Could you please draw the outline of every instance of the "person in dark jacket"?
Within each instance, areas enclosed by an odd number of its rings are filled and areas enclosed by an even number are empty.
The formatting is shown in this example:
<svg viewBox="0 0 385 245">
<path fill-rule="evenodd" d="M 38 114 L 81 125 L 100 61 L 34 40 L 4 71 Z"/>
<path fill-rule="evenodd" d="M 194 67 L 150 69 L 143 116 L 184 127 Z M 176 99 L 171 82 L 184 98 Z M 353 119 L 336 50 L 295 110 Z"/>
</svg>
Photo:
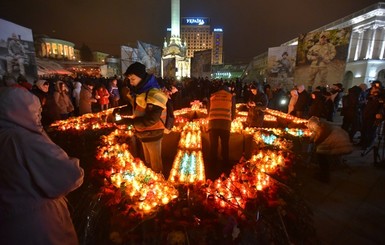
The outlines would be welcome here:
<svg viewBox="0 0 385 245">
<path fill-rule="evenodd" d="M 344 130 L 348 132 L 351 141 L 353 141 L 353 138 L 357 131 L 360 131 L 360 115 L 361 113 L 359 107 L 359 97 L 361 92 L 361 88 L 357 86 L 352 87 L 348 89 L 348 94 L 344 95 L 342 98 L 342 103 L 341 116 L 343 116 L 342 126 L 341 126 Z"/>
<path fill-rule="evenodd" d="M 325 98 L 326 117 L 326 120 L 332 122 L 333 122 L 333 117 L 335 108 L 334 107 L 334 103 L 333 101 L 331 92 L 327 91 L 323 93 L 323 95 Z"/>
<path fill-rule="evenodd" d="M 379 125 L 379 121 L 377 117 L 382 113 L 384 102 L 384 92 L 380 81 L 374 81 L 372 84 L 368 94 L 366 98 L 366 102 L 363 109 L 362 116 L 361 144 L 361 145 L 364 152 L 372 147 L 374 143 L 376 136 L 376 132 Z"/>
<path fill-rule="evenodd" d="M 130 81 L 130 85 L 133 86 L 134 95 L 132 109 L 133 107 L 133 117 L 124 119 L 121 123 L 132 124 L 135 130 L 135 134 L 141 142 L 143 150 L 144 158 L 145 162 L 151 166 L 152 170 L 159 173 L 163 172 L 162 155 L 161 157 L 162 141 L 165 127 L 164 125 L 166 117 L 166 104 L 168 99 L 166 94 L 162 92 L 155 76 L 147 73 L 144 65 L 138 62 L 136 62 L 129 66 L 124 74 Z"/>
<path fill-rule="evenodd" d="M 298 99 L 294 107 L 294 111 L 296 112 L 296 116 L 300 118 L 308 118 L 308 111 L 311 101 L 310 95 L 309 94 L 305 89 L 304 85 L 299 85 L 297 86 L 298 94 Z"/>
<path fill-rule="evenodd" d="M 341 83 L 337 83 L 332 85 L 329 92 L 331 93 L 331 98 L 333 102 L 333 113 L 332 118 L 334 121 L 334 118 L 336 114 L 339 109 L 342 98 L 344 95 L 344 89 L 342 84 Z"/>
<path fill-rule="evenodd" d="M 268 99 L 267 96 L 260 87 L 259 85 L 251 85 L 250 88 L 251 93 L 247 104 L 248 110 L 248 115 L 246 121 L 246 126 L 251 127 L 261 127 L 263 126 L 264 116 L 265 112 L 264 111 L 267 107 L 268 103 Z"/>
<path fill-rule="evenodd" d="M 327 115 L 325 104 L 325 100 L 326 100 L 322 92 L 316 90 L 311 93 L 311 97 L 312 99 L 311 104 L 309 108 L 308 116 L 310 117 L 315 116 L 319 118 L 323 118 L 326 119 L 326 113 Z"/>
</svg>

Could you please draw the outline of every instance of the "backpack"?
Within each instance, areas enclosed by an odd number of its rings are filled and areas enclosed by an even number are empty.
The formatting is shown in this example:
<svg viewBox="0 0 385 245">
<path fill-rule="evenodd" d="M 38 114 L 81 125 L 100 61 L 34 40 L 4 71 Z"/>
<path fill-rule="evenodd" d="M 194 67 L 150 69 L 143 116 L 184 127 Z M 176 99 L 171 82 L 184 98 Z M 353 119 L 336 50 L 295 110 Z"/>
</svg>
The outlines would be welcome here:
<svg viewBox="0 0 385 245">
<path fill-rule="evenodd" d="M 172 102 L 169 98 L 166 104 L 166 121 L 164 123 L 165 128 L 169 130 L 171 130 L 174 125 L 175 119 L 173 107 Z"/>
<path fill-rule="evenodd" d="M 168 98 L 166 105 L 166 117 L 164 121 L 161 117 L 161 120 L 167 130 L 171 130 L 174 125 L 175 119 L 173 107 L 172 101 L 169 99 Z M 146 91 L 146 94 L 145 99 L 147 103 L 147 99 L 149 91 L 150 90 Z"/>
</svg>

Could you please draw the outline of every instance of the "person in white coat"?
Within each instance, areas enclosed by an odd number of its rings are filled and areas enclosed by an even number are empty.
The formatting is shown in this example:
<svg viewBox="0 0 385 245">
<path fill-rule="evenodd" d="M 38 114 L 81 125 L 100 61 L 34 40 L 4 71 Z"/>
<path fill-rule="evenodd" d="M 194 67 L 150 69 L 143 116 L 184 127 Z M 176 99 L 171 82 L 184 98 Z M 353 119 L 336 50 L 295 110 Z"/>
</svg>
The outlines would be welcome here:
<svg viewBox="0 0 385 245">
<path fill-rule="evenodd" d="M 0 216 L 0 244 L 79 244 L 78 239 L 69 212 L 65 196 L 70 192 L 78 188 L 83 183 L 84 171 L 79 165 L 79 159 L 69 157 L 65 151 L 51 140 L 43 129 L 41 122 L 41 105 L 38 97 L 23 88 L 14 87 L 0 88 Z"/>
</svg>

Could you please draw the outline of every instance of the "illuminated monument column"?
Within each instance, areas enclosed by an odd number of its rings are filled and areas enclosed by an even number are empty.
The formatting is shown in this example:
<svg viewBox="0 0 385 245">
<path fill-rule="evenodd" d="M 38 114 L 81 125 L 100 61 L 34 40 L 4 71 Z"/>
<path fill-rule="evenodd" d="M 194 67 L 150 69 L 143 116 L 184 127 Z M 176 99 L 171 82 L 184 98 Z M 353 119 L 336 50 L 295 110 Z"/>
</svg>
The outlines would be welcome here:
<svg viewBox="0 0 385 245">
<path fill-rule="evenodd" d="M 186 43 L 182 43 L 180 36 L 180 0 L 171 0 L 171 36 L 169 42 L 165 39 L 163 50 L 161 66 L 162 64 L 162 77 L 168 76 L 172 76 L 178 79 L 185 77 L 190 77 L 190 70 L 191 60 L 187 57 L 186 52 L 187 50 Z M 174 67 L 175 65 L 175 70 L 174 74 L 169 74 L 169 70 L 165 71 L 165 66 L 166 62 L 169 66 L 172 62 Z"/>
<path fill-rule="evenodd" d="M 171 0 L 171 37 L 176 37 L 180 38 L 180 0 Z"/>
</svg>

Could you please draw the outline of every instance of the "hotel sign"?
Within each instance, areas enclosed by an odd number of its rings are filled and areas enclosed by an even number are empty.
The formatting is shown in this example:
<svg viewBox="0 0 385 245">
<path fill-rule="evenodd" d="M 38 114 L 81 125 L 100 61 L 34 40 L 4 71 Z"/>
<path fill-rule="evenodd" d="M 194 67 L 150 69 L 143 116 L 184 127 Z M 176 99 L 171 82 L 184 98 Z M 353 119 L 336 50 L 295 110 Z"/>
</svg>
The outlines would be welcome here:
<svg viewBox="0 0 385 245">
<path fill-rule="evenodd" d="M 210 19 L 206 17 L 190 17 L 188 18 L 182 18 L 182 25 L 199 25 L 197 26 L 209 25 L 210 23 Z"/>
</svg>

